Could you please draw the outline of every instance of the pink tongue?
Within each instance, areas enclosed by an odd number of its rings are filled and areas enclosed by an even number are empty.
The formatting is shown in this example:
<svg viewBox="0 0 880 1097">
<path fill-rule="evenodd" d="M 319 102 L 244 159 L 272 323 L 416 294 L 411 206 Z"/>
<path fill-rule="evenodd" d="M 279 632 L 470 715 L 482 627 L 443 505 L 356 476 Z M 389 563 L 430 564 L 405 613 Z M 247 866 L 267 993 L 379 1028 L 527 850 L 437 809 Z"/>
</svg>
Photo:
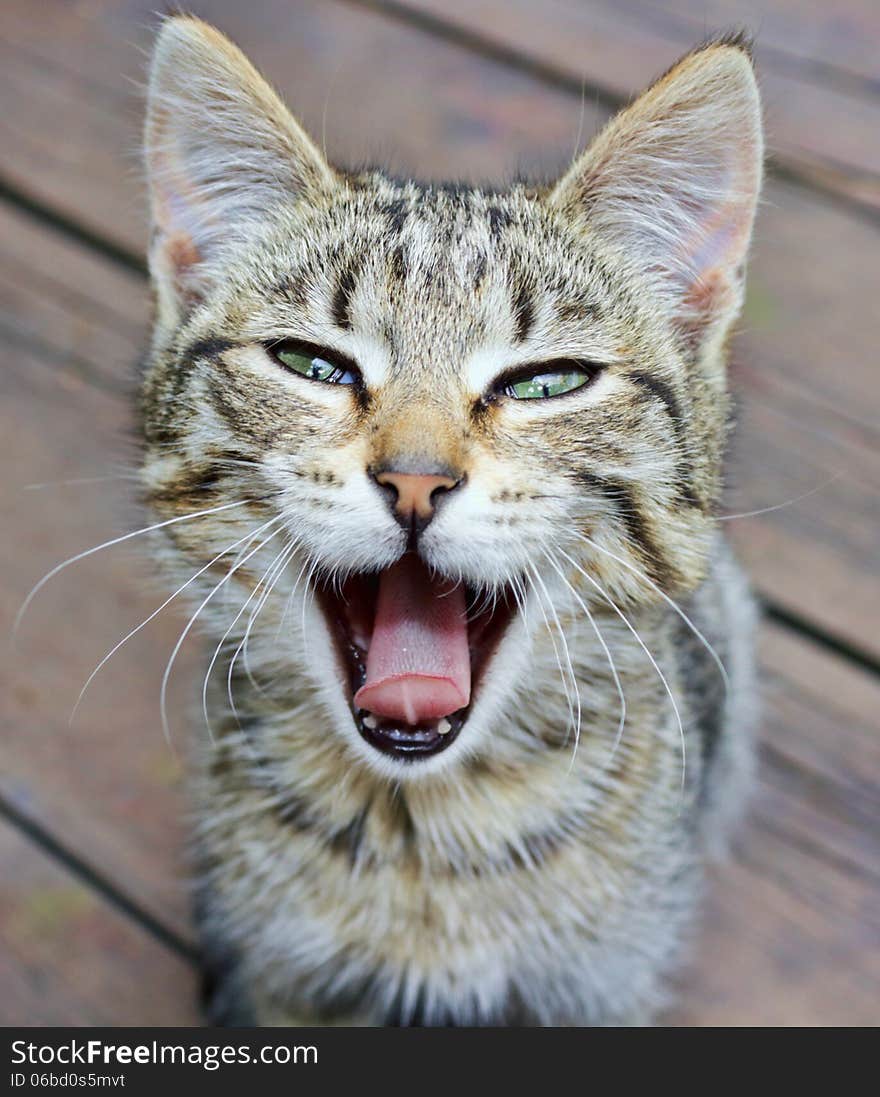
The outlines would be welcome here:
<svg viewBox="0 0 880 1097">
<path fill-rule="evenodd" d="M 468 704 L 471 685 L 464 588 L 447 581 L 433 581 L 426 567 L 417 557 L 408 555 L 381 574 L 374 626 L 367 657 L 365 685 L 355 695 L 355 704 L 378 716 L 401 720 L 413 725 L 446 716 Z"/>
</svg>

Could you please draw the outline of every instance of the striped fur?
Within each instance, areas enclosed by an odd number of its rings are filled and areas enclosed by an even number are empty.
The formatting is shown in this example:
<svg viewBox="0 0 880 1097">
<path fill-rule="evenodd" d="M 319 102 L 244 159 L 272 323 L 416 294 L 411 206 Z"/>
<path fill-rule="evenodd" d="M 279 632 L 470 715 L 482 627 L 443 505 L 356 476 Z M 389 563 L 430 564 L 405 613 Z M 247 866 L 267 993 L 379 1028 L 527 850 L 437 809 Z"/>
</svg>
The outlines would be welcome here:
<svg viewBox="0 0 880 1097">
<path fill-rule="evenodd" d="M 192 746 L 198 915 L 212 972 L 212 1016 L 227 1023 L 601 1024 L 646 1022 L 660 1006 L 694 919 L 706 851 L 720 846 L 746 792 L 753 699 L 750 595 L 715 526 L 729 411 L 724 347 L 738 308 L 761 167 L 760 113 L 745 43 L 718 41 L 688 56 L 615 120 L 552 188 L 516 184 L 496 191 L 398 181 L 379 171 L 349 173 L 330 166 L 247 61 L 212 28 L 180 16 L 164 23 L 153 62 L 147 132 L 154 229 L 151 262 L 158 310 L 142 399 L 145 496 L 160 519 L 239 500 L 243 505 L 160 530 L 158 552 L 179 584 L 203 569 L 185 591 L 215 649 L 206 705 L 214 742 L 203 728 Z M 445 504 L 419 542 L 428 564 L 492 597 L 504 583 L 521 589 L 524 603 L 493 657 L 460 736 L 446 752 L 409 766 L 374 752 L 355 731 L 326 624 L 309 590 L 313 576 L 382 569 L 400 557 L 406 542 L 367 470 L 416 459 L 454 470 L 467 481 Z M 499 398 L 496 380 L 518 365 L 571 356 L 602 365 L 591 385 L 560 399 L 520 402 Z M 358 365 L 363 386 L 320 385 L 280 370 L 265 348 L 285 337 L 325 346 Z M 731 683 L 727 693 L 708 645 L 724 660 Z"/>
</svg>

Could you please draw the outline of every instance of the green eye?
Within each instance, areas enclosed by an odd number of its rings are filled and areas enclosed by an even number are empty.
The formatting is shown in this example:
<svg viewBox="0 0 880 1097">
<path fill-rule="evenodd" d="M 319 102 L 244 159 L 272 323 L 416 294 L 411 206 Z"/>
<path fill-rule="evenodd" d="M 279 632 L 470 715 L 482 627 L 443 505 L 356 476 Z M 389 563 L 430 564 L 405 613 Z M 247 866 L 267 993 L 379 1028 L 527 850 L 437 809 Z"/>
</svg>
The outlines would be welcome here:
<svg viewBox="0 0 880 1097">
<path fill-rule="evenodd" d="M 503 384 L 501 390 L 503 394 L 518 400 L 528 400 L 545 399 L 563 395 L 585 386 L 598 375 L 599 367 L 591 363 L 571 360 L 555 363 L 546 363 L 520 373 Z"/>
<path fill-rule="evenodd" d="M 355 367 L 339 359 L 338 356 L 321 348 L 299 343 L 279 343 L 268 347 L 269 352 L 274 359 L 285 368 L 310 380 L 331 384 L 351 385 L 357 383 L 358 375 Z"/>
</svg>

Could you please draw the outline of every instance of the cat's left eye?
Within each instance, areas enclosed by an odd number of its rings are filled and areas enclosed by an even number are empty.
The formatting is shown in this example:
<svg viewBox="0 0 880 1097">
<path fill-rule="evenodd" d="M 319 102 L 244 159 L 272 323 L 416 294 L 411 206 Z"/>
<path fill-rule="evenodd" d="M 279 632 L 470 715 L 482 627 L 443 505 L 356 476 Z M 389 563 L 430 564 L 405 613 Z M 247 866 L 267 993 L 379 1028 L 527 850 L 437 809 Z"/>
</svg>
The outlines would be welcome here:
<svg viewBox="0 0 880 1097">
<path fill-rule="evenodd" d="M 267 346 L 268 353 L 286 369 L 310 380 L 329 384 L 352 385 L 357 383 L 359 378 L 355 367 L 332 352 L 304 343 L 286 341 Z"/>
<path fill-rule="evenodd" d="M 505 378 L 497 387 L 500 393 L 516 400 L 546 399 L 572 392 L 585 386 L 597 376 L 601 367 L 590 362 L 573 359 L 550 362 L 525 369 Z"/>
</svg>

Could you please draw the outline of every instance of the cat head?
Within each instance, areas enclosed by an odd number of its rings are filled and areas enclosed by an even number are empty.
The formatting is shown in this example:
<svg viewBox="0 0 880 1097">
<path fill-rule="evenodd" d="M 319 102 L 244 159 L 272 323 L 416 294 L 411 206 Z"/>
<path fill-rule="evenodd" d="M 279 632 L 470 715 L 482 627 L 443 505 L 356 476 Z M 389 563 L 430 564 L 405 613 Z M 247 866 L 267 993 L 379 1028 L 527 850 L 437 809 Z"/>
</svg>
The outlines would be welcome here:
<svg viewBox="0 0 880 1097">
<path fill-rule="evenodd" d="M 738 40 L 714 41 L 683 59 L 611 122 L 556 183 L 492 190 L 397 181 L 378 171 L 347 172 L 330 165 L 255 69 L 225 37 L 196 19 L 178 16 L 163 24 L 152 63 L 146 136 L 153 228 L 150 263 L 157 304 L 152 353 L 143 391 L 146 494 L 164 520 L 171 557 L 205 606 L 202 616 L 234 646 L 249 626 L 261 676 L 320 727 L 321 741 L 395 777 L 444 769 L 503 731 L 524 688 L 542 688 L 538 667 L 574 598 L 597 613 L 655 602 L 694 588 L 706 572 L 728 415 L 724 347 L 742 299 L 745 262 L 761 175 L 762 143 L 758 95 L 748 49 Z"/>
</svg>

